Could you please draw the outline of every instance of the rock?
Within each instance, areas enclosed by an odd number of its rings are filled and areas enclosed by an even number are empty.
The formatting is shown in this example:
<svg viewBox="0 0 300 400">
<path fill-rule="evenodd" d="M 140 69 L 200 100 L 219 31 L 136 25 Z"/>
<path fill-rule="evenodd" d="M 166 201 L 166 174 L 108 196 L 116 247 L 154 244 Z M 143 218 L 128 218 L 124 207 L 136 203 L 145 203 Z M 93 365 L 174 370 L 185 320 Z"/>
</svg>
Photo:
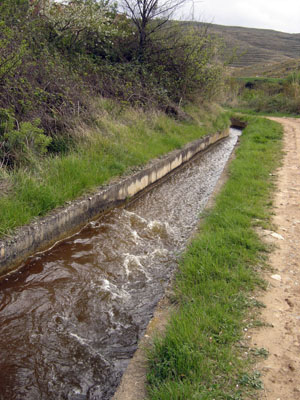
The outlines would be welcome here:
<svg viewBox="0 0 300 400">
<path fill-rule="evenodd" d="M 275 275 L 271 275 L 271 278 L 275 280 L 280 281 L 282 280 L 281 276 L 277 274 L 273 274 Z"/>
<path fill-rule="evenodd" d="M 285 299 L 285 300 L 290 307 L 293 307 L 293 305 L 292 301 L 288 298 Z"/>
<path fill-rule="evenodd" d="M 272 232 L 271 235 L 273 237 L 280 240 L 284 240 L 284 237 L 281 235 L 275 232 Z"/>
<path fill-rule="evenodd" d="M 291 361 L 288 365 L 288 367 L 292 372 L 295 371 L 295 367 Z"/>
</svg>

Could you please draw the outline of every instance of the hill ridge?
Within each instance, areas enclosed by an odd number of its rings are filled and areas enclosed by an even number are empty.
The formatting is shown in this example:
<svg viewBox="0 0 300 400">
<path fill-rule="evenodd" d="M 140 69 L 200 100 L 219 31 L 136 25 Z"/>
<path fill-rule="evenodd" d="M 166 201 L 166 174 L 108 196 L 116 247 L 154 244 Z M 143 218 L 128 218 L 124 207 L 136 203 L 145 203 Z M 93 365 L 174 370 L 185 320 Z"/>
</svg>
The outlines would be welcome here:
<svg viewBox="0 0 300 400">
<path fill-rule="evenodd" d="M 222 38 L 226 48 L 225 55 L 229 56 L 235 49 L 239 57 L 230 64 L 236 67 L 242 67 L 262 63 L 269 63 L 292 60 L 300 58 L 300 33 L 287 33 L 271 29 L 255 28 L 250 28 L 239 26 L 229 26 L 225 25 L 209 24 L 209 28 L 212 33 Z"/>
</svg>

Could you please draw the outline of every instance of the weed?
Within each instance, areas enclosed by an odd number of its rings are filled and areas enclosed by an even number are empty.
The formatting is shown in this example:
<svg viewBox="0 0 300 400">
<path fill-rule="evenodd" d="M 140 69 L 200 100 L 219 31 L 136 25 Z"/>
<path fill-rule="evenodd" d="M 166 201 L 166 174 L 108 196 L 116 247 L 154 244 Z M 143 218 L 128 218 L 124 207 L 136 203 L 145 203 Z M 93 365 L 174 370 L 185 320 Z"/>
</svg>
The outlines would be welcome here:
<svg viewBox="0 0 300 400">
<path fill-rule="evenodd" d="M 239 384 L 245 386 L 250 386 L 251 388 L 258 389 L 263 389 L 263 384 L 261 380 L 260 379 L 261 375 L 259 371 L 254 371 L 253 374 L 250 374 L 246 373 L 242 375 L 239 381 Z"/>
<path fill-rule="evenodd" d="M 255 356 L 262 357 L 266 359 L 268 357 L 269 353 L 267 349 L 263 348 L 254 348 L 256 349 L 251 349 L 251 353 Z"/>
<path fill-rule="evenodd" d="M 252 327 L 262 327 L 266 326 L 266 322 L 259 320 L 255 320 L 253 321 L 252 322 Z"/>
<path fill-rule="evenodd" d="M 254 298 L 249 298 L 247 302 L 248 306 L 252 308 L 255 307 L 260 308 L 264 308 L 266 307 L 264 303 Z"/>
</svg>

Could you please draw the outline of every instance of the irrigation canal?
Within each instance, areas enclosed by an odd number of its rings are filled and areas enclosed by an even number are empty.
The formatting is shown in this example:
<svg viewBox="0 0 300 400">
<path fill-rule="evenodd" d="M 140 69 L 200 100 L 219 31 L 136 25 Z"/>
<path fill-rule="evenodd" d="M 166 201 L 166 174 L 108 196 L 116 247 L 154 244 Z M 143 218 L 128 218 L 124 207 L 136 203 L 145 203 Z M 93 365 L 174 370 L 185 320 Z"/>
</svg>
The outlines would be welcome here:
<svg viewBox="0 0 300 400">
<path fill-rule="evenodd" d="M 240 131 L 231 128 L 230 136 L 215 145 L 209 150 L 174 174 L 167 180 L 142 196 L 133 201 L 125 208 L 117 208 L 88 224 L 83 230 L 44 253 L 32 257 L 16 272 L 0 279 L 0 400 L 106 400 L 111 398 L 129 361 L 137 347 L 138 340 L 143 334 L 157 303 L 162 296 L 177 265 L 178 256 L 185 248 L 187 241 L 197 224 L 199 214 L 204 208 L 237 141 Z"/>
</svg>

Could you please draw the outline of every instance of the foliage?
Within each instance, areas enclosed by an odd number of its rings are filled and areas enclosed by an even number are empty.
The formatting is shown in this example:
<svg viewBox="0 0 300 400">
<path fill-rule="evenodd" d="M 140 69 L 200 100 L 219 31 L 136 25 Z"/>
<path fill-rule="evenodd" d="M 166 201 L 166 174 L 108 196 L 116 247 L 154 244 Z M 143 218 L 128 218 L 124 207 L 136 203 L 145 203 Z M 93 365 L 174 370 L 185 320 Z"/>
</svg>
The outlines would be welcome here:
<svg viewBox="0 0 300 400">
<path fill-rule="evenodd" d="M 300 71 L 295 71 L 293 72 L 287 76 L 286 81 L 287 83 L 300 85 Z"/>
<path fill-rule="evenodd" d="M 136 28 L 136 34 L 138 38 L 137 44 L 138 52 L 138 59 L 141 63 L 145 61 L 145 53 L 149 50 L 149 46 L 153 40 L 153 36 L 164 28 L 171 17 L 185 2 L 187 0 L 121 0 L 121 8 L 131 20 Z"/>
<path fill-rule="evenodd" d="M 20 35 L 15 33 L 12 29 L 6 26 L 5 22 L 0 20 L 0 83 L 7 77 L 13 75 L 17 68 L 21 66 L 24 57 L 26 53 L 27 47 L 26 41 L 21 39 Z"/>
<path fill-rule="evenodd" d="M 13 115 L 15 125 L 19 134 L 27 127 L 22 123 L 31 123 L 36 130 L 35 120 L 39 119 L 43 134 L 53 139 L 48 141 L 50 152 L 66 151 L 76 144 L 76 135 L 69 141 L 78 120 L 89 121 L 95 112 L 92 99 L 98 95 L 119 100 L 123 106 L 133 104 L 137 107 L 162 110 L 178 118 L 186 118 L 180 107 L 193 98 L 202 101 L 212 99 L 220 90 L 222 78 L 221 67 L 215 62 L 218 44 L 206 29 L 192 28 L 187 25 L 165 20 L 164 29 L 159 29 L 161 23 L 155 3 L 147 25 L 147 39 L 143 45 L 143 57 L 141 58 L 138 28 L 128 17 L 118 12 L 116 5 L 106 0 L 68 0 L 61 2 L 49 0 L 3 0 L 0 5 L 0 108 L 7 110 Z M 14 146 L 14 152 L 3 150 L 3 143 L 1 164 L 15 166 L 28 159 L 24 154 L 16 155 L 17 149 L 22 153 L 21 146 Z M 9 148 L 8 138 L 4 141 Z M 7 123 L 5 118 L 0 124 Z"/>
<path fill-rule="evenodd" d="M 33 123 L 29 122 L 21 122 L 15 130 L 15 119 L 12 113 L 5 109 L 0 109 L 0 117 L 1 121 L 0 128 L 0 149 L 1 167 L 5 166 L 20 166 L 31 162 L 47 152 L 47 149 L 52 140 L 51 138 L 43 134 L 43 129 L 39 128 L 40 123 L 39 119 L 34 120 Z"/>
<path fill-rule="evenodd" d="M 102 50 L 104 56 L 105 48 L 110 46 L 115 35 L 119 34 L 118 27 L 113 22 L 116 17 L 116 11 L 115 6 L 111 6 L 109 2 L 104 0 L 100 1 L 96 0 L 73 0 L 71 1 L 64 1 L 63 3 L 47 2 L 46 6 L 43 10 L 43 15 L 47 18 L 52 30 L 50 40 L 55 42 L 58 47 L 65 51 L 81 51 L 90 50 L 99 54 Z"/>
<path fill-rule="evenodd" d="M 47 148 L 50 143 L 53 140 L 43 134 L 43 130 L 39 128 L 40 120 L 36 119 L 33 123 L 29 122 L 22 122 L 18 130 L 13 130 L 5 133 L 4 138 L 6 142 L 6 147 L 8 147 L 10 153 L 15 163 L 19 164 L 30 161 L 31 156 L 38 156 L 47 153 Z"/>
<path fill-rule="evenodd" d="M 300 76 L 298 71 L 294 71 L 285 78 L 271 78 L 267 77 L 245 78 L 239 78 L 235 79 L 231 78 L 230 86 L 232 92 L 234 89 L 236 97 L 231 99 L 231 104 L 257 112 L 273 113 L 300 114 Z"/>
<path fill-rule="evenodd" d="M 179 23 L 174 23 L 170 29 L 162 36 L 160 41 L 152 43 L 146 56 L 148 61 L 148 69 L 150 72 L 165 89 L 168 96 L 177 103 L 183 99 L 196 97 L 204 99 L 212 99 L 216 93 L 221 90 L 222 73 L 222 69 L 215 59 L 218 49 L 219 44 L 209 33 L 208 29 L 197 26 L 183 25 Z"/>
</svg>

